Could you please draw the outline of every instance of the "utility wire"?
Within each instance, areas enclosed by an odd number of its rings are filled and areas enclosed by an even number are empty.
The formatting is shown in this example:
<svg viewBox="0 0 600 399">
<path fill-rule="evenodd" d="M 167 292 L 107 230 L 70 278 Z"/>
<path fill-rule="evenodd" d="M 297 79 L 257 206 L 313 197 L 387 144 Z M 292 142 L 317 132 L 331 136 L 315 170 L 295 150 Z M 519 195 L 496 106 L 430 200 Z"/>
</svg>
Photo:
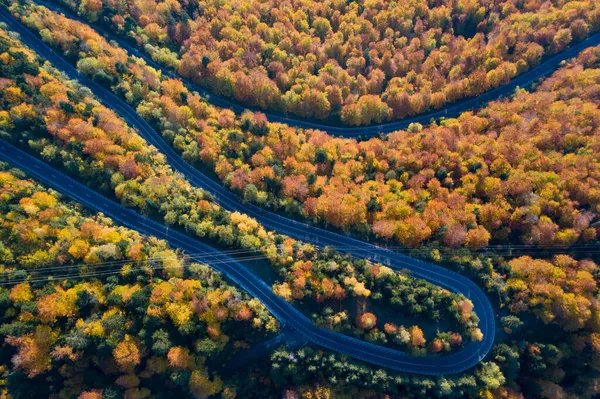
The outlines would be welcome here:
<svg viewBox="0 0 600 399">
<path fill-rule="evenodd" d="M 167 259 L 175 259 L 182 260 L 199 257 L 213 258 L 223 255 L 234 255 L 255 254 L 260 250 L 241 249 L 236 250 L 230 250 L 217 253 L 210 253 L 202 252 L 187 254 L 179 254 L 149 257 L 137 260 L 127 259 L 96 263 L 84 263 L 47 267 L 27 269 L 20 269 L 22 270 L 35 272 L 60 270 L 74 268 L 81 268 L 85 267 L 92 268 L 101 268 L 115 265 L 116 266 L 131 263 L 159 261 Z M 11 272 L 0 272 L 0 276 L 4 274 Z M 210 264 L 210 259 L 205 262 Z"/>
<path fill-rule="evenodd" d="M 0 282 L 0 286 L 5 286 L 23 283 L 29 283 L 46 282 L 62 280 L 66 280 L 114 275 L 124 273 L 121 269 L 117 270 L 108 270 L 86 274 L 77 274 L 59 275 L 57 276 L 53 275 L 42 278 L 37 278 L 31 279 L 25 278 L 8 282 Z M 143 266 L 131 268 L 126 272 L 149 271 L 171 269 L 185 269 L 190 267 L 192 265 L 181 265 L 177 266 L 171 266 L 151 267 Z M 263 259 L 265 256 L 256 256 L 252 257 L 241 258 L 238 260 L 231 259 L 212 262 L 211 265 L 227 264 L 234 263 L 241 261 L 249 261 Z"/>
</svg>

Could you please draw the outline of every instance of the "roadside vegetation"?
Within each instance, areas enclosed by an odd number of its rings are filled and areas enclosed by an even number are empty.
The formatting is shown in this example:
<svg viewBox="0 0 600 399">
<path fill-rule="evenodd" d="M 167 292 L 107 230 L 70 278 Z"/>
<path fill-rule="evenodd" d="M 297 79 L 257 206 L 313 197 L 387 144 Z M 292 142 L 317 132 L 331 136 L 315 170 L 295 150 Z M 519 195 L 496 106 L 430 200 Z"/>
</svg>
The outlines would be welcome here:
<svg viewBox="0 0 600 399">
<path fill-rule="evenodd" d="M 446 392 L 450 387 L 457 392 L 476 394 L 485 384 L 497 384 L 493 378 L 502 378 L 494 363 L 484 363 L 476 377 L 427 378 L 377 371 L 347 358 L 308 348 L 290 354 L 283 349 L 253 367 L 230 375 L 222 367 L 231 356 L 277 333 L 280 327 L 262 304 L 226 282 L 208 266 L 191 262 L 187 254 L 170 249 L 166 242 L 117 226 L 108 217 L 82 210 L 80 206 L 30 180 L 20 171 L 0 161 L 0 269 L 2 285 L 0 289 L 0 334 L 3 338 L 0 367 L 3 377 L 0 391 L 4 396 L 16 399 L 53 396 L 92 399 L 167 397 L 200 398 L 270 397 L 278 394 L 327 397 L 351 394 L 375 395 L 377 391 L 394 389 L 400 392 Z M 322 379 L 313 387 L 311 374 L 314 367 L 319 367 Z M 75 275 L 79 278 L 45 280 L 48 274 Z M 338 379 L 348 381 L 345 387 L 336 387 Z M 106 273 L 110 261 L 110 273 L 100 278 L 97 273 Z"/>
<path fill-rule="evenodd" d="M 442 108 L 451 103 L 486 92 L 533 68 L 550 55 L 558 53 L 600 29 L 600 8 L 596 1 L 484 0 L 386 2 L 381 0 L 284 2 L 273 0 L 260 2 L 251 0 L 228 3 L 220 1 L 168 1 L 58 0 L 84 18 L 133 40 L 156 61 L 216 93 L 244 104 L 315 120 L 327 120 L 352 126 L 376 124 Z"/>
<path fill-rule="evenodd" d="M 428 338 L 437 342 L 433 354 L 461 346 L 462 341 L 478 340 L 482 338 L 477 325 L 479 320 L 470 301 L 462 295 L 451 293 L 406 275 L 400 275 L 387 268 L 328 249 L 320 250 L 313 246 L 266 230 L 253 219 L 243 214 L 223 210 L 203 191 L 190 185 L 184 177 L 173 172 L 162 156 L 112 111 L 96 101 L 87 89 L 63 78 L 47 64 L 42 66 L 33 54 L 5 34 L 0 49 L 6 62 L 0 65 L 0 76 L 3 87 L 0 137 L 19 145 L 109 196 L 120 200 L 122 204 L 226 250 L 240 250 L 240 255 L 251 254 L 272 267 L 279 277 L 273 288 L 274 292 L 289 301 L 303 301 L 310 309 L 317 309 L 324 303 L 335 306 L 348 297 L 354 298 L 359 314 L 366 314 L 371 300 L 402 312 L 432 320 L 449 319 L 455 331 Z M 355 335 L 367 337 L 371 341 L 426 353 L 426 340 L 400 341 L 379 331 L 387 321 L 381 320 L 379 327 L 346 318 L 336 322 Z M 406 326 L 422 337 L 422 332 L 418 326 Z M 458 334 L 460 340 L 449 342 L 452 334 Z M 438 343 L 446 343 L 438 350 Z"/>
<path fill-rule="evenodd" d="M 600 47 L 588 49 L 529 92 L 520 90 L 510 99 L 491 103 L 483 109 L 427 126 L 413 125 L 407 130 L 364 141 L 335 138 L 319 131 L 299 130 L 268 122 L 260 112 L 240 115 L 209 105 L 177 79 L 168 79 L 95 33 L 91 28 L 26 2 L 11 7 L 29 27 L 87 75 L 126 100 L 191 163 L 213 174 L 249 202 L 363 239 L 409 249 L 412 255 L 450 266 L 476 278 L 498 304 L 502 332 L 489 358 L 473 370 L 454 377 L 432 378 L 410 377 L 356 364 L 343 357 L 311 348 L 279 351 L 249 372 L 262 386 L 254 390 L 261 395 L 377 397 L 389 393 L 410 397 L 588 398 L 599 394 L 600 318 L 598 295 L 597 237 L 599 207 L 598 170 Z M 61 128 L 74 117 L 99 125 L 93 118 L 107 110 L 95 102 L 93 115 L 83 115 L 91 96 L 72 82 L 61 81 L 67 88 L 58 102 L 18 75 L 39 63 L 31 57 L 16 69 L 14 50 L 2 49 L 4 83 L 2 127 L 6 137 L 59 166 L 79 165 L 70 172 L 135 208 L 209 240 L 225 248 L 255 249 L 267 257 L 280 277 L 273 290 L 293 302 L 314 304 L 314 320 L 319 324 L 355 336 L 418 353 L 442 353 L 457 346 L 457 332 L 462 340 L 479 339 L 468 302 L 404 275 L 389 272 L 386 267 L 359 261 L 268 232 L 247 216 L 223 211 L 206 195 L 169 170 L 161 157 L 144 144 L 118 151 L 127 158 L 127 153 L 140 170 L 164 171 L 164 175 L 127 177 L 119 165 L 105 162 L 122 141 L 111 141 L 94 153 L 86 151 L 87 139 L 71 132 L 63 138 L 52 130 L 55 120 L 49 110 L 59 110 Z M 422 343 L 418 330 L 386 320 L 370 304 L 381 304 L 433 319 L 454 318 L 467 330 L 441 331 Z M 540 12 L 558 7 L 580 10 L 587 2 L 549 2 Z M 13 117 L 20 103 L 31 104 L 31 118 Z M 112 113 L 119 132 L 138 137 Z M 340 302 L 352 298 L 358 312 L 346 312 Z M 71 104 L 73 115 L 60 108 L 61 101 Z M 35 72 L 55 76 L 48 65 Z M 526 1 L 513 7 L 534 7 Z M 595 11 L 586 11 L 586 18 L 595 18 Z M 9 100 L 18 87 L 18 100 Z M 85 100 L 71 97 L 83 92 Z"/>
<path fill-rule="evenodd" d="M 117 226 L 106 216 L 81 211 L 80 207 L 24 177 L 23 173 L 0 162 L 0 280 L 0 334 L 3 338 L 0 361 L 3 374 L 3 390 L 13 398 L 61 396 L 87 398 L 143 398 L 162 390 L 164 383 L 172 394 L 186 395 L 190 393 L 207 396 L 237 389 L 217 375 L 215 359 L 223 361 L 233 354 L 278 332 L 279 325 L 260 302 L 228 284 L 208 266 L 193 262 L 183 253 L 170 249 L 166 242 Z M 54 282 L 43 278 L 50 275 L 59 276 Z"/>
<path fill-rule="evenodd" d="M 532 92 L 520 91 L 510 100 L 492 103 L 476 113 L 469 113 L 428 126 L 413 125 L 410 129 L 365 141 L 332 137 L 320 131 L 292 129 L 283 125 L 268 123 L 261 113 L 248 113 L 237 117 L 229 111 L 210 106 L 178 80 L 168 79 L 136 57 L 131 57 L 82 24 L 65 18 L 42 7 L 13 5 L 13 9 L 22 13 L 24 22 L 39 33 L 46 42 L 60 50 L 86 75 L 103 84 L 128 101 L 147 120 L 159 128 L 162 134 L 187 160 L 214 172 L 225 184 L 251 202 L 354 234 L 363 239 L 374 237 L 410 248 L 433 242 L 454 248 L 480 248 L 497 242 L 546 246 L 591 242 L 596 239 L 596 229 L 590 226 L 599 206 L 594 146 L 597 140 L 595 121 L 599 116 L 595 94 L 599 48 L 592 48 L 558 71 Z"/>
</svg>

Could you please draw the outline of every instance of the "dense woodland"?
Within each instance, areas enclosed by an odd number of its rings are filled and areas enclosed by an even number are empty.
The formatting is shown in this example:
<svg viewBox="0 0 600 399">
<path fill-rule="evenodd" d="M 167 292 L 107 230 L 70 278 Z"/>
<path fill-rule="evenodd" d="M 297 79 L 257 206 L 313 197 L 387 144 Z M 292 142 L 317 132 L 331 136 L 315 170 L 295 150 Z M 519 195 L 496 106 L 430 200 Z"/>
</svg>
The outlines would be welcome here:
<svg viewBox="0 0 600 399">
<path fill-rule="evenodd" d="M 177 80 L 167 78 L 103 39 L 91 29 L 37 7 L 13 5 L 13 10 L 48 43 L 65 54 L 80 70 L 124 98 L 191 162 L 211 171 L 248 200 L 355 235 L 415 248 L 413 253 L 472 274 L 498 301 L 503 331 L 488 359 L 473 370 L 458 376 L 431 379 L 399 375 L 349 362 L 347 358 L 308 348 L 276 351 L 270 360 L 249 371 L 254 378 L 256 397 L 281 394 L 281 386 L 289 397 L 366 397 L 387 393 L 410 397 L 587 398 L 599 394 L 600 318 L 597 265 L 584 245 L 596 243 L 598 204 L 598 90 L 600 82 L 600 47 L 586 50 L 530 92 L 520 91 L 512 98 L 428 127 L 413 125 L 409 130 L 362 142 L 334 138 L 318 131 L 303 131 L 267 122 L 260 112 L 236 117 L 232 112 L 209 106 Z M 209 220 L 205 238 L 225 247 L 253 248 L 249 242 L 269 257 L 268 247 L 276 255 L 269 258 L 282 279 L 273 288 L 278 294 L 295 301 L 311 300 L 324 306 L 351 294 L 361 305 L 363 297 L 437 317 L 428 305 L 418 311 L 416 291 L 427 297 L 432 289 L 404 276 L 388 273 L 384 267 L 355 261 L 267 232 L 260 238 L 260 228 L 243 215 L 228 214 L 181 179 L 155 192 L 156 184 L 143 184 L 142 178 L 128 178 L 112 167 L 81 151 L 85 140 L 74 136 L 64 143 L 51 129 L 46 116 L 24 129 L 13 127 L 24 119 L 10 113 L 21 103 L 33 105 L 31 115 L 45 115 L 48 103 L 34 86 L 13 77 L 25 68 L 33 75 L 33 61 L 25 62 L 5 49 L 1 58 L 6 88 L 19 87 L 18 100 L 9 100 L 15 90 L 4 90 L 1 127 L 15 141 L 59 165 L 75 158 L 73 174 L 96 177 L 84 179 L 121 196 L 114 186 L 137 187 L 135 200 L 121 197 L 121 201 L 198 235 L 203 222 Z M 456 335 L 442 332 L 434 340 L 421 344 L 415 329 L 378 318 L 367 306 L 356 319 L 323 309 L 317 322 L 377 342 L 398 345 L 420 354 L 425 346 L 431 352 L 452 348 Z M 555 249 L 573 246 L 569 256 L 489 250 L 494 244 L 540 248 L 551 254 Z M 455 298 L 449 307 L 440 307 L 458 319 L 462 313 L 472 320 L 467 303 Z M 134 158 L 141 168 L 149 162 L 165 163 L 143 143 L 148 158 Z M 163 198 L 173 198 L 181 192 L 181 206 L 170 208 Z M 232 242 L 222 239 L 220 226 L 231 226 Z M 441 292 L 434 292 L 434 305 L 448 304 Z M 60 82 L 76 93 L 90 95 L 70 82 Z M 76 101 L 72 106 L 76 113 L 85 108 Z M 46 66 L 35 73 L 53 74 Z M 166 180 L 175 176 L 164 166 Z M 208 218 L 202 209 L 207 204 L 211 207 Z M 247 375 L 232 378 L 247 383 Z M 120 132 L 131 131 L 121 122 Z M 489 252 L 471 252 L 481 247 Z M 189 219 L 181 215 L 200 215 Z"/>
<path fill-rule="evenodd" d="M 388 375 L 383 369 L 376 372 L 346 359 L 305 347 L 294 354 L 279 349 L 264 367 L 251 368 L 232 375 L 222 367 L 233 354 L 240 353 L 253 344 L 274 335 L 280 327 L 260 302 L 229 285 L 208 266 L 190 262 L 186 254 L 171 250 L 165 242 L 113 224 L 111 220 L 100 214 L 85 214 L 78 205 L 62 200 L 59 195 L 25 178 L 22 172 L 0 162 L 0 271 L 3 275 L 0 290 L 0 334 L 4 340 L 0 353 L 1 389 L 3 397 L 17 399 L 44 397 L 91 399 L 167 397 L 204 398 L 211 396 L 230 399 L 254 393 L 258 397 L 278 396 L 310 398 L 369 396 L 391 389 L 400 392 L 445 392 L 449 389 L 475 394 L 483 387 L 496 388 L 503 377 L 495 363 L 485 363 L 474 377 L 442 379 L 420 378 L 407 375 Z M 79 273 L 79 280 L 42 280 L 49 267 L 61 267 L 61 275 Z M 317 366 L 323 373 L 330 369 L 330 376 L 312 387 L 312 369 Z M 121 263 L 111 269 L 111 274 L 99 278 L 93 273 L 106 272 L 106 263 L 117 260 Z M 255 385 L 250 392 L 248 385 L 253 381 Z"/>
<path fill-rule="evenodd" d="M 428 349 L 434 353 L 460 346 L 464 339 L 481 340 L 481 336 L 471 302 L 461 295 L 454 294 L 413 278 L 396 274 L 386 267 L 355 259 L 331 250 L 316 250 L 313 246 L 267 231 L 254 220 L 243 214 L 224 211 L 199 189 L 193 187 L 179 175 L 174 174 L 161 156 L 111 111 L 94 100 L 85 89 L 73 82 L 64 80 L 49 67 L 40 67 L 31 53 L 16 51 L 17 43 L 4 36 L 5 64 L 0 67 L 0 77 L 4 92 L 0 117 L 3 123 L 0 136 L 23 146 L 95 187 L 104 188 L 107 195 L 115 196 L 123 203 L 149 216 L 163 219 L 166 223 L 226 249 L 242 249 L 237 255 L 257 255 L 276 270 L 282 280 L 273 287 L 275 292 L 290 301 L 304 299 L 316 307 L 325 302 L 336 305 L 349 296 L 355 298 L 358 311 L 366 319 L 374 316 L 367 311 L 370 299 L 423 318 L 451 320 L 458 331 L 450 331 L 432 338 L 436 344 Z M 382 333 L 386 320 L 380 320 L 380 327 L 362 322 L 360 316 L 357 320 L 343 319 L 340 323 L 357 335 L 369 332 L 369 339 L 376 342 L 407 346 L 426 353 L 426 341 L 418 326 L 411 326 L 411 335 L 420 339 L 398 340 L 394 332 Z M 22 74 L 22 78 L 11 79 Z"/>
<path fill-rule="evenodd" d="M 232 354 L 277 332 L 278 324 L 259 301 L 225 283 L 220 275 L 207 266 L 191 262 L 185 255 L 169 248 L 165 242 L 115 225 L 101 214 L 85 215 L 73 204 L 62 201 L 58 195 L 24 178 L 21 172 L 0 164 L 0 268 L 3 284 L 0 288 L 0 334 L 3 338 L 0 362 L 4 373 L 3 392 L 13 398 L 55 397 L 106 398 L 144 398 L 168 390 L 188 396 L 191 391 L 197 398 L 236 390 L 207 365 L 219 357 L 223 362 Z M 50 274 L 73 276 L 79 274 L 80 278 L 50 281 L 42 277 Z"/>
<path fill-rule="evenodd" d="M 532 93 L 521 91 L 510 101 L 494 102 L 475 114 L 470 113 L 426 127 L 414 124 L 410 129 L 366 141 L 336 138 L 319 131 L 294 129 L 278 124 L 269 124 L 261 113 L 247 113 L 238 118 L 229 111 L 210 106 L 185 87 L 181 81 L 162 78 L 158 72 L 105 41 L 102 37 L 78 23 L 49 12 L 44 7 L 24 7 L 25 23 L 39 31 L 44 40 L 60 48 L 84 73 L 109 86 L 135 106 L 140 114 L 159 127 L 162 133 L 188 160 L 212 169 L 219 178 L 250 201 L 301 216 L 367 238 L 372 235 L 411 248 L 435 240 L 449 247 L 484 247 L 491 243 L 506 241 L 546 246 L 590 242 L 597 238 L 592 226 L 599 202 L 597 175 L 598 100 L 595 95 L 600 67 L 599 48 L 589 49 L 548 79 Z"/>
<path fill-rule="evenodd" d="M 145 0 L 120 1 L 110 0 L 58 0 L 91 22 L 97 22 L 111 30 L 133 39 L 155 60 L 218 94 L 246 104 L 317 120 L 328 119 L 350 125 L 362 125 L 394 120 L 440 108 L 463 98 L 475 96 L 506 83 L 512 78 L 536 66 L 546 57 L 561 51 L 600 29 L 600 7 L 595 0 L 464 0 L 396 1 L 371 0 L 345 1 L 336 0 L 316 1 L 245 0 L 236 2 L 172 0 L 167 1 Z"/>
</svg>

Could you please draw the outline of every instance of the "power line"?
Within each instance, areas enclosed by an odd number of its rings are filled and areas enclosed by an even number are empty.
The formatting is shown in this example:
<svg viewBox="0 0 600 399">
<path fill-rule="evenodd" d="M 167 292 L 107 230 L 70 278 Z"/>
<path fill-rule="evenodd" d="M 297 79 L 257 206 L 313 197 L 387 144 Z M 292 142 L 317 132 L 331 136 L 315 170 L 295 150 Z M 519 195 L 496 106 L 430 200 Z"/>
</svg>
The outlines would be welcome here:
<svg viewBox="0 0 600 399">
<path fill-rule="evenodd" d="M 27 283 L 48 282 L 62 280 L 82 279 L 96 277 L 114 275 L 124 273 L 121 269 L 117 270 L 108 270 L 86 274 L 77 274 L 59 275 L 57 276 L 53 275 L 42 278 L 29 279 L 25 278 L 8 282 L 0 282 L 0 286 L 16 285 L 22 283 Z M 192 265 L 181 265 L 179 266 L 171 266 L 151 267 L 141 266 L 129 269 L 127 272 L 146 271 L 173 269 L 187 269 Z M 234 263 L 241 261 L 248 261 L 264 259 L 264 256 L 255 256 L 251 257 L 247 257 L 238 259 L 228 259 L 212 262 L 211 265 L 227 264 Z"/>
<path fill-rule="evenodd" d="M 202 252 L 187 254 L 179 254 L 149 257 L 137 260 L 127 259 L 96 263 L 83 263 L 57 266 L 28 269 L 20 269 L 23 270 L 34 272 L 48 271 L 87 267 L 92 268 L 101 268 L 116 265 L 114 266 L 130 263 L 158 261 L 173 258 L 185 260 L 193 257 L 197 257 L 201 256 L 206 257 L 212 257 L 224 255 L 242 255 L 247 253 L 250 254 L 257 253 L 259 250 L 241 249 L 234 250 L 229 250 L 221 251 L 218 253 L 210 253 Z M 0 272 L 0 275 L 10 273 L 5 271 L 6 272 Z"/>
<path fill-rule="evenodd" d="M 127 259 L 98 263 L 83 263 L 25 270 L 29 276 L 52 272 L 60 272 L 74 269 L 89 268 L 94 271 L 88 274 L 56 275 L 49 275 L 35 280 L 23 279 L 0 283 L 0 285 L 16 284 L 26 281 L 30 282 L 47 281 L 54 279 L 87 278 L 109 274 L 117 274 L 123 271 L 103 271 L 98 269 L 123 266 L 132 263 L 161 261 L 169 259 L 175 259 L 179 261 L 193 260 L 200 263 L 217 264 L 230 261 L 217 260 L 213 261 L 209 258 L 218 258 L 224 255 L 230 255 L 237 256 L 237 261 L 243 261 L 267 259 L 267 255 L 252 255 L 263 251 L 264 247 L 256 249 L 241 249 L 225 250 L 219 253 L 208 253 L 202 252 L 187 254 L 176 253 L 172 255 L 154 256 L 138 260 Z M 485 258 L 496 258 L 530 256 L 540 255 L 534 251 L 543 250 L 542 248 L 529 248 L 514 254 L 482 253 Z M 437 247 L 415 248 L 398 247 L 385 247 L 385 249 L 415 253 L 427 254 Z M 359 245 L 339 247 L 327 246 L 337 251 L 353 250 L 358 252 L 363 248 Z M 128 271 L 145 270 L 159 270 L 165 267 L 150 266 L 146 265 L 130 269 Z M 568 252 L 583 252 L 593 254 L 600 253 L 600 248 L 590 248 L 590 250 L 582 250 L 572 249 Z M 13 271 L 0 272 L 0 276 L 10 275 Z M 441 247 L 442 249 L 457 252 L 462 250 Z M 364 251 L 371 251 L 372 247 L 365 247 Z M 201 260 L 196 258 L 200 256 L 204 258 Z M 382 262 L 370 261 L 372 263 L 380 263 Z M 321 249 L 325 247 L 314 246 Z M 281 245 L 275 247 L 281 249 Z M 253 256 L 243 256 L 247 254 Z"/>
</svg>

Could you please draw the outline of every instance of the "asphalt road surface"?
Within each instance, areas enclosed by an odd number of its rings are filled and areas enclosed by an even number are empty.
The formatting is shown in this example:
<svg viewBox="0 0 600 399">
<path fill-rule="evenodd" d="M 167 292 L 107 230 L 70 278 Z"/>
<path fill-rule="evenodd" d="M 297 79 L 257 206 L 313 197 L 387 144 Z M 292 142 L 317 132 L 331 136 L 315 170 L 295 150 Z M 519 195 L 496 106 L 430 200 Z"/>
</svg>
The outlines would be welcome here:
<svg viewBox="0 0 600 399">
<path fill-rule="evenodd" d="M 491 304 L 481 289 L 469 279 L 457 273 L 432 264 L 339 234 L 294 221 L 244 202 L 235 195 L 184 161 L 133 109 L 109 91 L 82 75 L 64 59 L 50 49 L 36 36 L 12 17 L 6 10 L 0 8 L 0 20 L 8 24 L 11 30 L 19 32 L 24 43 L 65 73 L 71 78 L 79 80 L 83 85 L 88 86 L 103 103 L 114 109 L 148 141 L 163 153 L 173 168 L 181 173 L 194 185 L 210 192 L 218 203 L 226 209 L 244 213 L 256 219 L 267 228 L 295 238 L 321 246 L 330 245 L 356 256 L 385 264 L 396 270 L 408 270 L 413 276 L 425 279 L 451 291 L 462 293 L 473 301 L 475 311 L 481 320 L 479 326 L 484 336 L 483 341 L 468 344 L 459 352 L 443 357 L 415 357 L 318 328 L 291 306 L 272 294 L 269 287 L 238 263 L 236 267 L 215 266 L 263 302 L 278 318 L 306 336 L 311 342 L 371 363 L 397 370 L 431 375 L 456 373 L 468 369 L 482 360 L 492 347 L 495 335 L 495 317 Z M 164 227 L 110 201 L 61 174 L 58 180 L 44 173 L 51 173 L 59 177 L 59 173 L 37 160 L 38 170 L 34 170 L 34 161 L 23 162 L 12 155 L 17 152 L 4 142 L 0 148 L 1 157 L 17 165 L 58 190 L 114 218 L 124 224 L 148 234 L 164 237 Z M 174 232 L 168 238 L 172 245 L 194 254 L 201 247 L 210 248 L 216 259 L 226 255 L 217 255 L 218 251 L 182 234 L 171 236 Z M 102 208 L 109 205 L 118 208 L 121 216 L 115 210 Z M 72 192 L 71 187 L 78 187 L 79 194 Z M 96 200 L 88 201 L 92 195 L 98 196 Z M 70 182 L 56 186 L 64 180 Z"/>
</svg>

